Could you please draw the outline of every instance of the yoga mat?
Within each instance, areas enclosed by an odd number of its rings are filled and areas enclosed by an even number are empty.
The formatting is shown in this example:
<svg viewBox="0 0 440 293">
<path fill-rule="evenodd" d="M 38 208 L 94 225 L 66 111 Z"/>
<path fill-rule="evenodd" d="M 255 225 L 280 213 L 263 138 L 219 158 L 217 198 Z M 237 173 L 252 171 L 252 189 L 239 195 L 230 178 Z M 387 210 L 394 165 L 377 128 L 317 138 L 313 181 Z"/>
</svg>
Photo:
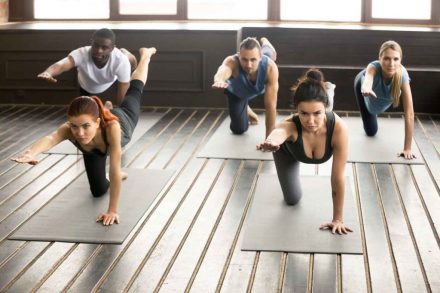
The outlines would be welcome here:
<svg viewBox="0 0 440 293">
<path fill-rule="evenodd" d="M 378 163 L 409 164 L 424 164 L 424 162 L 421 154 L 414 139 L 412 141 L 412 151 L 415 155 L 417 159 L 407 160 L 401 157 L 397 157 L 397 154 L 403 150 L 404 136 L 404 120 L 401 118 L 378 118 L 378 131 L 376 135 L 372 137 L 368 137 L 365 133 L 363 126 L 362 119 L 359 117 L 342 117 L 349 129 L 349 149 L 348 162 Z"/>
<path fill-rule="evenodd" d="M 256 189 L 249 213 L 246 219 L 241 250 L 264 251 L 275 251 L 305 253 L 331 253 L 362 254 L 361 236 L 357 219 L 357 211 L 355 202 L 350 189 L 349 178 L 346 178 L 345 190 L 344 223 L 354 231 L 346 235 L 333 234 L 328 230 L 319 230 L 320 224 L 330 222 L 332 218 L 332 201 L 330 177 L 324 176 L 301 176 L 303 196 L 299 203 L 293 206 L 287 205 L 284 201 L 282 191 L 277 176 L 273 174 L 260 174 L 258 180 Z"/>
<path fill-rule="evenodd" d="M 108 211 L 109 194 L 95 199 L 90 192 L 87 177 L 85 173 L 80 176 L 70 185 L 63 190 L 51 201 L 20 227 L 9 239 L 19 240 L 52 241 L 91 243 L 100 243 L 121 244 L 144 214 L 151 204 L 173 175 L 174 171 L 170 170 L 136 169 L 122 169 L 130 175 L 122 184 L 119 206 L 120 223 L 107 226 L 95 221 L 99 213 Z"/>
<path fill-rule="evenodd" d="M 138 123 L 133 133 L 132 138 L 128 144 L 123 149 L 128 149 L 133 144 L 145 133 L 156 123 L 160 120 L 164 113 L 146 112 L 142 112 L 139 118 Z M 71 142 L 66 140 L 55 146 L 51 149 L 45 152 L 45 153 L 49 154 L 53 154 L 82 155 L 82 152 L 77 149 L 75 145 Z"/>
<path fill-rule="evenodd" d="M 272 152 L 263 152 L 256 149 L 256 145 L 264 141 L 265 137 L 265 119 L 264 115 L 259 115 L 259 124 L 255 125 L 249 125 L 248 131 L 240 135 L 233 134 L 230 128 L 230 118 L 225 119 L 212 136 L 204 147 L 199 153 L 197 157 L 202 158 L 236 159 L 253 160 L 273 160 Z M 277 115 L 277 122 L 284 120 L 289 116 L 286 115 Z"/>
</svg>

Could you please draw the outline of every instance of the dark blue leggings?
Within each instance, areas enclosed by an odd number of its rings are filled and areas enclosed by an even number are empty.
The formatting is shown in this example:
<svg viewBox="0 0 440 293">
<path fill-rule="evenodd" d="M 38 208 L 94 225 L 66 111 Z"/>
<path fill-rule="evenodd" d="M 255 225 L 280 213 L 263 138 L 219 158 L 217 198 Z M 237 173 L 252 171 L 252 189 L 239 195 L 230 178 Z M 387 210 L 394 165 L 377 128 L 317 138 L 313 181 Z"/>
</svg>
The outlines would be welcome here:
<svg viewBox="0 0 440 293">
<path fill-rule="evenodd" d="M 121 140 L 121 146 L 125 146 L 130 140 L 139 118 L 142 95 L 144 85 L 142 81 L 138 80 L 131 80 L 129 88 L 120 107 L 112 110 L 112 113 L 119 118 L 119 122 L 121 126 L 122 133 Z M 110 184 L 107 178 L 105 170 L 107 155 L 100 154 L 93 152 L 85 153 L 83 155 L 85 167 L 91 191 L 94 197 L 100 197 L 106 193 Z"/>
<path fill-rule="evenodd" d="M 365 74 L 366 70 L 364 68 L 356 77 L 354 83 L 354 90 L 356 98 L 357 103 L 359 107 L 362 119 L 365 132 L 368 136 L 373 136 L 378 132 L 377 116 L 369 112 L 366 106 L 364 98 L 361 92 L 362 78 Z"/>
</svg>

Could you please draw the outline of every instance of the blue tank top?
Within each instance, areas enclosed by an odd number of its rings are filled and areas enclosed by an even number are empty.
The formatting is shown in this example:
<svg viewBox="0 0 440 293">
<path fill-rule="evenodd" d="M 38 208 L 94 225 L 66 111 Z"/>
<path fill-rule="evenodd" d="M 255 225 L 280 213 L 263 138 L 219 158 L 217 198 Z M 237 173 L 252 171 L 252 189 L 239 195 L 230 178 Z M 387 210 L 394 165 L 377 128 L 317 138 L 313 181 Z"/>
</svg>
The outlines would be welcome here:
<svg viewBox="0 0 440 293">
<path fill-rule="evenodd" d="M 239 75 L 235 78 L 230 78 L 228 81 L 229 85 L 226 90 L 238 97 L 244 99 L 250 99 L 254 98 L 259 95 L 263 94 L 265 91 L 265 85 L 267 81 L 267 74 L 268 62 L 269 58 L 267 56 L 263 55 L 261 60 L 258 66 L 257 73 L 257 78 L 255 84 L 246 77 L 246 72 L 242 68 L 239 62 L 238 53 L 234 56 L 239 64 Z"/>
<path fill-rule="evenodd" d="M 298 134 L 296 142 L 290 141 L 285 141 L 280 147 L 294 157 L 298 161 L 308 164 L 320 164 L 325 162 L 332 157 L 332 148 L 331 144 L 335 123 L 335 116 L 334 112 L 326 112 L 327 119 L 326 127 L 327 125 L 326 141 L 325 152 L 322 158 L 318 159 L 309 158 L 305 153 L 304 148 L 302 137 L 302 127 L 298 115 L 293 115 L 292 120 L 296 126 Z"/>
</svg>

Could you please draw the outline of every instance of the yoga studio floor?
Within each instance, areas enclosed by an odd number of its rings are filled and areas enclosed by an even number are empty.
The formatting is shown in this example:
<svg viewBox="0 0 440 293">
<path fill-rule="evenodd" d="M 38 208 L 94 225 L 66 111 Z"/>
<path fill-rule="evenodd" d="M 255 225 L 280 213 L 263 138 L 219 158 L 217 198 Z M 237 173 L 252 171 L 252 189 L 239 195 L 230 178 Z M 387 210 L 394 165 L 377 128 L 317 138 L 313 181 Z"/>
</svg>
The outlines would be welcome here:
<svg viewBox="0 0 440 293">
<path fill-rule="evenodd" d="M 424 165 L 347 163 L 347 174 L 352 177 L 356 204 L 360 222 L 363 255 L 266 252 L 241 251 L 244 223 L 253 195 L 259 173 L 275 173 L 273 161 L 251 161 L 196 158 L 197 154 L 227 115 L 223 109 L 144 108 L 144 112 L 163 113 L 163 117 L 123 154 L 123 166 L 130 168 L 150 168 L 176 170 L 173 177 L 152 204 L 122 245 L 7 240 L 9 236 L 83 172 L 82 156 L 75 155 L 45 154 L 37 166 L 15 164 L 8 159 L 13 155 L 23 150 L 35 139 L 50 132 L 65 119 L 64 108 L 52 106 L 32 106 L 0 105 L 0 292 L 57 292 L 61 291 L 82 292 L 98 291 L 107 292 L 186 292 L 349 292 L 440 292 L 440 252 L 439 248 L 440 216 L 440 116 L 416 115 L 414 137 L 423 157 Z M 331 164 L 318 165 L 302 165 L 301 174 L 329 175 Z M 341 116 L 356 116 L 358 113 L 340 113 Z M 331 200 L 329 193 L 324 200 Z"/>
</svg>

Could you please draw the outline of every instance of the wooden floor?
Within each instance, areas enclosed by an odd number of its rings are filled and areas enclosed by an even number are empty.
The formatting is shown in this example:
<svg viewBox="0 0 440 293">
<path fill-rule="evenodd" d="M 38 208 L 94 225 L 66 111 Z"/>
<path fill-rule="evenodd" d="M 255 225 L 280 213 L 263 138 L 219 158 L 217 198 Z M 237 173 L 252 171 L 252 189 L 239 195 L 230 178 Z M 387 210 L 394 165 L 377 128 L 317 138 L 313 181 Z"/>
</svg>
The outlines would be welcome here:
<svg viewBox="0 0 440 293">
<path fill-rule="evenodd" d="M 65 119 L 63 108 L 51 106 L 28 106 L 0 105 L 0 291 L 15 292 L 92 292 L 155 292 L 281 292 L 440 292 L 440 195 L 440 116 L 417 115 L 415 123 L 415 139 L 424 157 L 426 165 L 347 164 L 347 173 L 351 175 L 356 196 L 363 243 L 363 255 L 343 255 L 246 252 L 240 250 L 243 224 L 255 187 L 257 175 L 262 172 L 274 172 L 273 162 L 206 159 L 199 159 L 195 156 L 227 115 L 223 109 L 148 108 L 143 111 L 164 112 L 163 118 L 123 155 L 123 166 L 138 168 L 160 168 L 177 170 L 171 182 L 158 197 L 122 245 L 105 245 L 51 242 L 28 242 L 7 240 L 8 236 L 74 179 L 84 171 L 81 156 L 67 155 L 42 155 L 40 164 L 33 166 L 16 164 L 8 160 L 12 155 L 25 149 L 33 140 L 51 131 Z M 318 166 L 303 165 L 301 172 L 307 174 L 329 175 L 330 163 Z M 357 113 L 339 113 L 343 116 Z"/>
</svg>

